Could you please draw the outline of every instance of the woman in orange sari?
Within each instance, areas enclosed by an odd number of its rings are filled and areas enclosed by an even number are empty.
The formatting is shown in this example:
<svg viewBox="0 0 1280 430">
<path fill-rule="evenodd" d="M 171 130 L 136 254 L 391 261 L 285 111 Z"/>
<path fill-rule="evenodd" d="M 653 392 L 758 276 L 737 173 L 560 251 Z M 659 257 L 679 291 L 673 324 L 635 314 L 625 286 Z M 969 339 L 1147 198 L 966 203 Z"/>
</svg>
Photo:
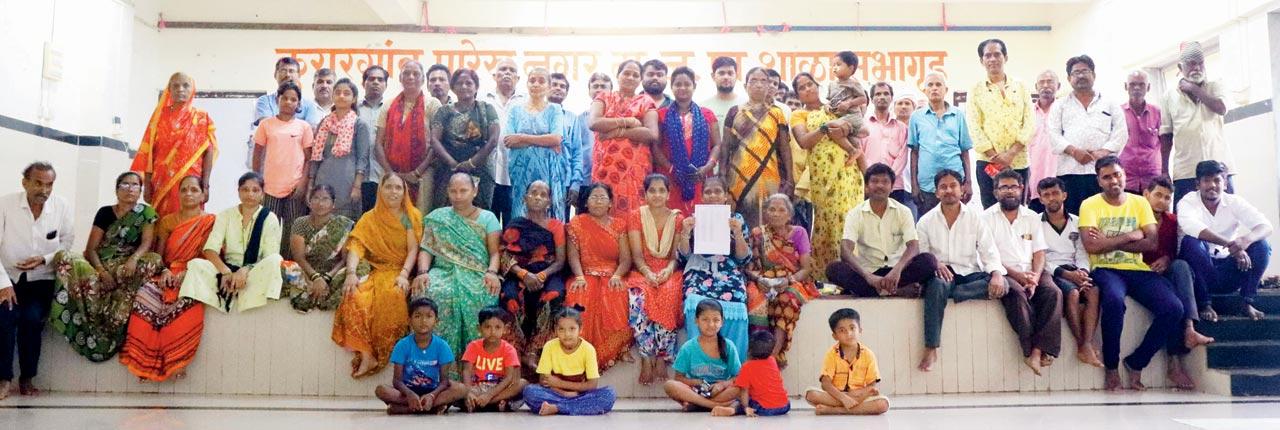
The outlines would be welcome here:
<svg viewBox="0 0 1280 430">
<path fill-rule="evenodd" d="M 643 92 L 637 93 L 641 77 L 641 64 L 634 60 L 625 60 L 618 69 L 619 92 L 601 92 L 591 105 L 590 130 L 596 133 L 596 142 L 593 147 L 592 182 L 608 184 L 616 196 L 612 211 L 614 216 L 627 216 L 642 204 L 642 179 L 652 171 L 651 147 L 658 141 L 658 115 L 652 98 Z"/>
<path fill-rule="evenodd" d="M 760 257 L 753 260 L 748 268 L 748 317 L 752 330 L 771 330 L 777 340 L 774 347 L 773 355 L 780 366 L 786 366 L 786 353 L 790 346 L 801 308 L 806 302 L 820 296 L 813 279 L 809 274 L 811 249 L 807 233 L 803 228 L 790 223 L 794 210 L 789 198 L 782 194 L 774 194 L 767 199 L 764 205 L 764 224 L 752 230 L 751 238 L 752 248 Z"/>
<path fill-rule="evenodd" d="M 166 268 L 162 273 L 142 285 L 136 295 L 120 360 L 135 376 L 144 381 L 164 381 L 173 376 L 182 377 L 186 367 L 194 357 L 202 336 L 204 309 L 201 303 L 178 295 L 188 261 L 200 257 L 202 249 L 215 223 L 216 216 L 205 212 L 200 208 L 206 198 L 201 179 L 196 176 L 189 175 L 182 178 L 177 189 L 180 209 L 160 220 L 156 228 L 158 239 L 156 250 L 163 258 Z"/>
<path fill-rule="evenodd" d="M 631 259 L 623 221 L 610 215 L 613 204 L 613 193 L 607 184 L 594 183 L 584 187 L 580 195 L 579 208 L 583 210 L 569 222 L 568 262 L 574 276 L 567 288 L 565 306 L 582 309 L 582 337 L 595 348 L 600 373 L 609 368 L 630 349 L 632 338 L 628 317 L 628 293 L 622 277 L 630 271 Z"/>
<path fill-rule="evenodd" d="M 382 177 L 375 208 L 363 215 L 349 236 L 347 247 L 346 273 L 355 274 L 361 261 L 367 261 L 373 268 L 367 277 L 347 276 L 344 282 L 344 298 L 335 315 L 331 338 L 337 344 L 356 353 L 352 363 L 352 377 L 360 377 L 375 374 L 387 364 L 396 341 L 405 335 L 408 328 L 407 296 L 410 288 L 410 275 L 416 260 L 418 239 L 423 233 L 422 214 L 413 205 L 408 196 L 405 181 L 398 175 L 389 171 Z"/>
<path fill-rule="evenodd" d="M 682 322 L 683 274 L 679 267 L 676 246 L 677 226 L 684 224 L 684 218 L 678 210 L 667 208 L 670 182 L 665 175 L 655 173 L 643 178 L 646 205 L 631 212 L 627 220 L 627 230 L 634 270 L 627 277 L 631 322 L 635 335 L 635 344 L 641 358 L 641 368 L 638 381 L 643 385 L 666 381 L 668 364 L 673 361 L 676 352 L 677 330 Z"/>
<path fill-rule="evenodd" d="M 179 183 L 187 176 L 200 177 L 200 185 L 207 197 L 212 166 L 216 155 L 215 127 L 207 112 L 196 108 L 192 105 L 196 91 L 194 80 L 186 74 L 180 72 L 173 74 L 151 117 L 140 147 L 129 169 L 144 175 L 144 197 L 155 209 L 161 218 L 180 210 L 180 198 Z"/>
</svg>

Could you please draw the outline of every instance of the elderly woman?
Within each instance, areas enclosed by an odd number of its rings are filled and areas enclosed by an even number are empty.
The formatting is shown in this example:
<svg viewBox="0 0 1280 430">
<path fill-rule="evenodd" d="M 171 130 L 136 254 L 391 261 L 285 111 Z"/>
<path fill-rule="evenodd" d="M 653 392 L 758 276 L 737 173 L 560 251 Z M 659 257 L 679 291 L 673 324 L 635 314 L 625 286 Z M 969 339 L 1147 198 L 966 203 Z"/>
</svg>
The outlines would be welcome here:
<svg viewBox="0 0 1280 430">
<path fill-rule="evenodd" d="M 335 189 L 327 184 L 320 184 L 313 187 L 308 197 L 309 215 L 297 218 L 293 223 L 290 241 L 290 254 L 301 270 L 304 281 L 297 284 L 306 288 L 291 291 L 291 304 L 295 310 L 304 313 L 314 309 L 335 310 L 342 299 L 341 289 L 345 281 L 346 243 L 355 222 L 349 218 L 334 213 L 336 204 Z M 361 261 L 357 272 L 359 277 L 367 276 L 369 269 L 368 261 Z"/>
<path fill-rule="evenodd" d="M 431 145 L 437 158 L 433 181 L 435 188 L 430 208 L 450 206 L 447 190 L 449 179 L 455 172 L 465 172 L 478 179 L 478 187 L 474 205 L 486 208 L 491 204 L 495 184 L 493 176 L 486 164 L 490 153 L 498 146 L 501 133 L 500 117 L 492 105 L 476 98 L 479 81 L 476 73 L 470 69 L 457 69 L 450 78 L 450 87 L 456 98 L 454 103 L 440 108 L 431 120 Z"/>
<path fill-rule="evenodd" d="M 529 93 L 528 101 L 511 106 L 507 115 L 506 133 L 503 137 L 503 144 L 510 150 L 508 163 L 511 176 L 511 216 L 515 218 L 526 215 L 525 199 L 527 190 L 534 181 L 544 181 L 551 189 L 550 213 L 557 219 L 567 219 L 564 194 L 568 183 L 569 167 L 562 145 L 563 120 L 564 116 L 562 107 L 558 104 L 549 103 L 547 97 L 549 90 L 549 73 L 546 68 L 538 67 L 530 72 L 527 81 Z"/>
<path fill-rule="evenodd" d="M 551 197 L 552 189 L 546 182 L 536 180 L 528 186 L 522 202 L 527 209 L 526 215 L 513 219 L 501 236 L 501 271 L 504 275 L 500 297 L 500 304 L 516 317 L 516 330 L 511 334 L 517 341 L 517 348 L 534 357 L 540 356 L 531 354 L 553 336 L 554 326 L 551 316 L 563 308 L 565 288 L 562 270 L 565 266 L 565 223 L 550 216 L 550 206 L 555 200 Z"/>
<path fill-rule="evenodd" d="M 724 140 L 726 148 L 722 153 L 725 169 L 731 184 L 729 198 L 742 213 L 750 226 L 760 225 L 760 203 L 767 195 L 777 192 L 791 194 L 794 187 L 791 154 L 791 138 L 788 134 L 788 124 L 782 109 L 774 104 L 770 95 L 774 87 L 765 69 L 757 67 L 748 71 L 744 78 L 749 99 L 747 103 L 731 108 L 726 115 Z"/>
<path fill-rule="evenodd" d="M 607 183 L 614 191 L 617 198 L 613 206 L 613 215 L 626 216 L 640 206 L 644 179 L 652 170 L 651 147 L 657 140 L 658 118 L 653 99 L 643 92 L 636 93 L 641 79 L 641 64 L 634 60 L 625 60 L 617 68 L 618 92 L 601 92 L 591 105 L 590 130 L 596 133 L 596 141 L 593 148 L 592 182 Z"/>
<path fill-rule="evenodd" d="M 623 278 L 631 270 L 632 262 L 624 221 L 611 215 L 613 198 L 612 190 L 605 184 L 596 183 L 585 186 L 581 193 L 579 205 L 583 210 L 569 222 L 568 262 L 575 279 L 567 286 L 565 307 L 581 306 L 584 310 L 582 316 L 582 337 L 595 348 L 600 372 L 614 365 L 616 361 L 625 355 L 633 341 L 629 320 L 628 293 Z"/>
<path fill-rule="evenodd" d="M 751 231 L 751 246 L 756 255 L 747 269 L 749 321 L 753 330 L 771 330 L 777 340 L 773 353 L 779 366 L 786 367 L 786 353 L 790 346 L 801 307 L 808 301 L 818 297 L 819 293 L 810 274 L 810 244 L 807 233 L 802 227 L 791 224 L 794 209 L 789 198 L 782 194 L 774 194 L 765 201 L 764 223 Z"/>
<path fill-rule="evenodd" d="M 193 175 L 201 180 L 201 186 L 207 195 L 217 148 L 214 124 L 207 112 L 193 106 L 196 90 L 194 80 L 186 74 L 179 72 L 172 75 L 152 114 L 137 153 L 129 170 L 143 173 L 145 200 L 155 207 L 158 216 L 162 217 L 178 211 L 180 207 L 179 182 L 185 177 Z"/>
</svg>

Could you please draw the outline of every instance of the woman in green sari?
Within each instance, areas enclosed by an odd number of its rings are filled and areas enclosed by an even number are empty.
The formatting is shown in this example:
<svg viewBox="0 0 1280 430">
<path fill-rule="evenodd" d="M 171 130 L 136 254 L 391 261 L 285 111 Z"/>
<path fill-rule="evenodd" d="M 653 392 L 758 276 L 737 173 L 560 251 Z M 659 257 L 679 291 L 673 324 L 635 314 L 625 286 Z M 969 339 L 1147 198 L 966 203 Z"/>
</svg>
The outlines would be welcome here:
<svg viewBox="0 0 1280 430">
<path fill-rule="evenodd" d="M 154 237 L 154 224 L 158 217 L 153 208 L 141 202 L 142 178 L 135 172 L 127 172 L 118 176 L 116 182 L 117 204 L 101 207 L 95 216 L 83 258 L 69 253 L 59 253 L 54 262 L 56 272 L 55 299 L 52 304 L 51 325 L 69 341 L 75 351 L 94 362 L 102 362 L 114 356 L 122 346 L 135 295 L 142 283 L 156 274 L 162 267 L 161 256 L 150 251 Z"/>
<path fill-rule="evenodd" d="M 345 256 L 347 239 L 355 223 L 349 218 L 334 213 L 336 209 L 335 189 L 326 184 L 319 184 L 312 188 L 308 196 L 309 215 L 300 217 L 293 221 L 290 240 L 290 254 L 301 270 L 305 280 L 296 284 L 299 288 L 292 288 L 289 293 L 291 306 L 302 314 L 314 310 L 335 310 L 342 300 L 341 290 L 346 276 Z M 361 280 L 368 275 L 370 268 L 368 261 L 361 261 L 356 274 Z"/>
<path fill-rule="evenodd" d="M 426 216 L 424 222 L 424 233 L 418 258 L 419 275 L 414 279 L 415 291 L 423 291 L 439 305 L 437 332 L 454 351 L 464 351 L 467 342 L 478 337 L 478 313 L 481 308 L 497 304 L 497 295 L 501 281 L 498 275 L 500 253 L 499 249 L 501 224 L 493 213 L 475 206 L 473 202 L 478 188 L 468 173 L 460 172 L 450 176 L 447 188 L 448 196 L 451 206 L 435 209 Z M 430 268 L 427 273 L 420 272 L 425 268 Z"/>
</svg>

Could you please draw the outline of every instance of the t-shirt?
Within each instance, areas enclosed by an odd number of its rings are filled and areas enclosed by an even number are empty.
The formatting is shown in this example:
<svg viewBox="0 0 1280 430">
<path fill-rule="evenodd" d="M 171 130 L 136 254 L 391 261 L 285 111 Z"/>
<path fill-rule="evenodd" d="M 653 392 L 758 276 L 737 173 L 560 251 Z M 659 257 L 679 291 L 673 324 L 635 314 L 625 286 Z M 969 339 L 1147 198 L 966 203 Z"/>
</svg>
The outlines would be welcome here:
<svg viewBox="0 0 1280 430">
<path fill-rule="evenodd" d="M 1082 231 L 1089 227 L 1096 228 L 1107 238 L 1126 234 L 1157 222 L 1148 201 L 1141 196 L 1126 193 L 1124 203 L 1119 206 L 1113 206 L 1104 199 L 1104 194 L 1097 194 L 1083 201 L 1080 208 L 1079 227 Z M 1106 268 L 1120 270 L 1150 271 L 1141 254 L 1117 250 L 1102 254 L 1089 254 L 1092 269 Z"/>
<path fill-rule="evenodd" d="M 537 373 L 541 375 L 554 375 L 576 379 L 582 375 L 588 380 L 596 379 L 600 377 L 596 352 L 593 346 L 585 340 L 581 340 L 576 350 L 567 354 L 561 346 L 560 339 L 556 338 L 549 341 L 544 345 L 537 369 Z"/>
<path fill-rule="evenodd" d="M 699 339 L 695 337 L 686 341 L 677 353 L 673 369 L 691 379 L 699 379 L 713 383 L 727 380 L 737 375 L 741 366 L 739 355 L 733 342 L 728 339 L 724 339 L 725 345 L 721 359 L 713 359 L 704 352 L 699 343 Z"/>
<path fill-rule="evenodd" d="M 274 116 L 263 119 L 254 133 L 253 141 L 256 145 L 265 147 L 264 159 L 262 163 L 264 182 L 264 192 L 272 197 L 283 198 L 289 196 L 303 179 L 303 169 L 314 139 L 312 128 L 306 121 L 295 118 L 287 123 Z"/>
<path fill-rule="evenodd" d="M 484 348 L 484 339 L 477 339 L 467 344 L 462 361 L 472 363 L 477 382 L 498 382 L 505 378 L 507 367 L 517 367 L 521 365 L 518 353 L 514 347 L 505 340 L 501 341 L 497 350 L 491 353 Z"/>
<path fill-rule="evenodd" d="M 856 352 L 850 357 L 844 356 L 838 342 L 833 348 L 829 349 L 825 355 L 821 375 L 830 379 L 832 384 L 839 390 L 843 391 L 867 387 L 880 381 L 880 376 L 877 361 L 871 350 L 859 343 Z"/>
<path fill-rule="evenodd" d="M 749 391 L 749 398 L 759 403 L 762 407 L 770 409 L 780 408 L 789 404 L 788 396 L 775 358 L 771 356 L 766 359 L 752 359 L 742 364 L 734 384 Z"/>
<path fill-rule="evenodd" d="M 442 366 L 449 364 L 454 362 L 454 355 L 448 344 L 442 337 L 433 334 L 431 341 L 425 349 L 419 348 L 413 334 L 409 334 L 397 342 L 390 357 L 390 363 L 403 366 L 402 381 L 407 387 L 416 392 L 433 390 L 439 385 Z"/>
</svg>

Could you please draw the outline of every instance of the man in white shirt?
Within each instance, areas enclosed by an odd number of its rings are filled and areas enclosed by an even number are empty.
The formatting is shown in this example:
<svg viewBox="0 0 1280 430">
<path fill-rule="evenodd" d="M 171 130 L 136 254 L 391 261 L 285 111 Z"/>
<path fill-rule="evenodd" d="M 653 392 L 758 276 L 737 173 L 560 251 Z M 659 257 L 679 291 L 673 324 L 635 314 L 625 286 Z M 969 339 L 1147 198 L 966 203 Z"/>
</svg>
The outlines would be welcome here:
<svg viewBox="0 0 1280 430">
<path fill-rule="evenodd" d="M 485 94 L 484 100 L 494 106 L 499 117 L 503 135 L 507 134 L 507 117 L 509 108 L 527 100 L 528 96 L 523 93 L 517 93 L 517 85 L 520 79 L 518 68 L 514 60 L 510 57 L 499 60 L 493 75 L 497 91 Z M 508 164 L 508 147 L 500 144 L 489 154 L 489 167 L 495 181 L 495 185 L 489 210 L 495 213 L 504 225 L 510 221 L 511 199 L 511 182 Z M 500 136 L 499 142 L 503 141 Z"/>
<path fill-rule="evenodd" d="M 1043 277 L 1047 245 L 1044 240 L 1039 216 L 1022 205 L 1024 193 L 1023 176 L 1016 171 L 1006 168 L 992 178 L 992 192 L 997 202 L 984 211 L 983 218 L 994 242 L 998 244 L 1000 261 L 1012 283 L 1007 294 L 1001 298 L 1008 320 L 1019 340 L 1025 363 L 1035 374 L 1040 375 L 1042 368 L 1050 366 L 1059 354 L 1061 342 L 1061 290 L 1049 279 Z"/>
<path fill-rule="evenodd" d="M 1273 231 L 1273 227 L 1258 210 L 1241 197 L 1223 192 L 1228 180 L 1227 167 L 1214 159 L 1198 162 L 1196 169 L 1197 191 L 1189 193 L 1177 205 L 1178 224 L 1184 236 L 1181 243 L 1180 258 L 1190 264 L 1195 280 L 1196 298 L 1202 319 L 1217 321 L 1217 316 L 1212 307 L 1212 294 L 1231 294 L 1238 289 L 1245 303 L 1240 313 L 1257 321 L 1265 315 L 1252 306 L 1262 276 L 1266 271 L 1271 251 L 1266 239 Z"/>
<path fill-rule="evenodd" d="M 1051 106 L 1048 119 L 1048 127 L 1053 143 L 1054 152 L 1060 154 L 1055 175 L 1063 180 L 1067 188 L 1066 208 L 1068 213 L 1079 215 L 1080 202 L 1102 191 L 1097 181 L 1097 173 L 1094 168 L 1094 162 L 1106 156 L 1119 154 L 1126 144 L 1128 137 L 1127 124 L 1123 110 L 1110 98 L 1106 98 L 1093 88 L 1095 76 L 1093 60 L 1086 54 L 1067 60 L 1067 73 L 1073 92 Z"/>
<path fill-rule="evenodd" d="M 14 374 L 12 367 L 16 345 L 20 369 L 19 392 L 24 395 L 34 395 L 38 393 L 33 384 L 33 379 L 37 373 L 43 330 L 49 316 L 54 290 L 54 272 L 52 264 L 58 253 L 70 250 L 75 240 L 71 208 L 63 198 L 51 195 L 56 173 L 49 163 L 35 162 L 24 168 L 22 184 L 24 191 L 0 197 L 0 262 L 4 263 L 0 275 L 0 400 L 9 395 Z"/>
<path fill-rule="evenodd" d="M 1161 106 L 1160 136 L 1162 157 L 1175 186 L 1174 201 L 1175 205 L 1188 193 L 1197 189 L 1197 180 L 1193 176 L 1195 167 L 1200 161 L 1211 160 L 1232 164 L 1232 155 L 1223 131 L 1224 119 L 1227 110 L 1224 100 L 1224 90 L 1221 82 L 1209 80 L 1206 74 L 1203 49 L 1199 42 L 1191 41 L 1181 45 L 1178 67 L 1181 76 L 1176 85 L 1170 85 Z M 1225 188 L 1227 193 L 1233 193 L 1232 176 L 1229 171 Z"/>
<path fill-rule="evenodd" d="M 1007 272 L 1001 263 L 999 251 L 980 213 L 961 202 L 963 192 L 960 173 L 950 169 L 942 169 L 935 175 L 934 185 L 936 196 L 940 203 L 922 217 L 917 226 L 921 251 L 933 254 L 938 262 L 936 277 L 926 283 L 924 291 L 924 337 L 926 349 L 918 366 L 921 371 L 929 371 L 937 359 L 937 349 L 940 345 L 941 328 L 947 299 L 952 298 L 957 302 L 983 298 L 994 299 L 1003 298 L 1015 284 L 1005 276 Z"/>
<path fill-rule="evenodd" d="M 364 99 L 357 107 L 358 119 L 365 121 L 371 134 L 368 138 L 370 142 L 375 142 L 379 131 L 377 125 L 385 107 L 383 98 L 389 76 L 388 70 L 378 65 L 372 65 L 364 70 L 362 74 L 362 80 Z M 377 189 L 383 173 L 381 165 L 378 160 L 384 158 L 382 145 L 376 143 L 371 149 L 365 182 L 361 185 L 362 207 L 362 214 L 372 209 L 376 203 Z"/>
<path fill-rule="evenodd" d="M 1051 279 L 1062 292 L 1065 304 L 1063 312 L 1071 332 L 1076 341 L 1077 351 L 1076 356 L 1079 361 L 1097 367 L 1103 365 L 1093 344 L 1093 337 L 1097 330 L 1099 322 L 1099 290 L 1094 286 L 1089 270 L 1089 261 L 1079 233 L 1077 216 L 1065 212 L 1064 202 L 1067 196 L 1065 184 L 1058 177 L 1050 176 L 1041 180 L 1037 186 L 1039 200 L 1046 208 L 1041 218 L 1042 234 L 1046 244 L 1045 258 L 1046 264 L 1042 277 Z"/>
</svg>

